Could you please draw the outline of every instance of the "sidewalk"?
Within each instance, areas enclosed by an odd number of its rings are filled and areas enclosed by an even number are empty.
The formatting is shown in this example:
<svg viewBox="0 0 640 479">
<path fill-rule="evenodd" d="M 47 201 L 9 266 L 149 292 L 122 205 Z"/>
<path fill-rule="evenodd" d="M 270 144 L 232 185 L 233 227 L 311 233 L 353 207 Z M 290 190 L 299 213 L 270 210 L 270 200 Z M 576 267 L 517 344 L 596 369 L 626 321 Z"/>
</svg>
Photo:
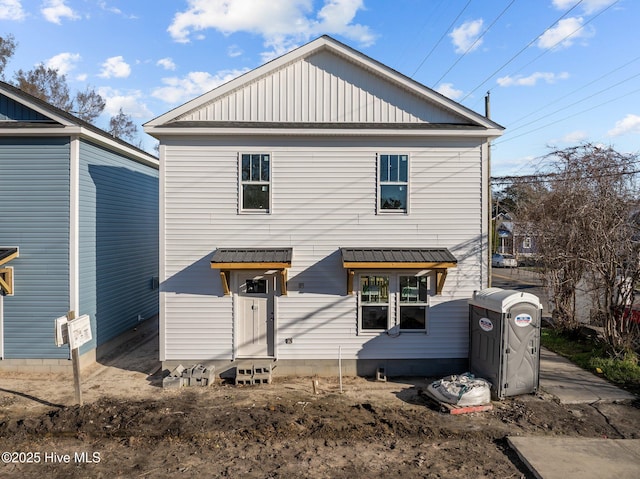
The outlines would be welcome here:
<svg viewBox="0 0 640 479">
<path fill-rule="evenodd" d="M 540 479 L 602 479 L 606 478 L 625 479 L 635 479 L 640 477 L 640 439 L 625 439 L 619 440 L 594 438 L 542 437 L 509 437 L 508 442 L 535 476 Z M 540 389 L 554 396 L 563 404 L 578 404 L 611 403 L 636 400 L 635 396 L 580 368 L 564 358 L 543 348 L 541 352 L 540 369 Z"/>
</svg>

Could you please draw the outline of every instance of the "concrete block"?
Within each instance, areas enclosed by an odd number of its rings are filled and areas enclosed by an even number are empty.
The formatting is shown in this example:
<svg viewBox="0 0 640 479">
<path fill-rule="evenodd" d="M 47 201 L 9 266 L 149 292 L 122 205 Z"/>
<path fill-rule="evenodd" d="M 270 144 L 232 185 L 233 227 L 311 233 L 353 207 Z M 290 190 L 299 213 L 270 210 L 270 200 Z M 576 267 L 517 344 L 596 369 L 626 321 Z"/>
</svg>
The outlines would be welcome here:
<svg viewBox="0 0 640 479">
<path fill-rule="evenodd" d="M 182 378 L 180 377 L 172 376 L 168 376 L 163 379 L 163 388 L 170 389 L 179 389 L 182 385 Z"/>
<path fill-rule="evenodd" d="M 248 365 L 244 364 L 246 365 L 238 365 L 236 369 L 236 372 L 237 376 L 252 376 L 253 374 L 253 365 Z"/>
<path fill-rule="evenodd" d="M 254 366 L 254 374 L 270 374 L 271 372 L 271 365 L 262 365 L 258 366 Z"/>
<path fill-rule="evenodd" d="M 199 364 L 192 368 L 192 377 L 198 379 L 202 379 L 205 368 L 202 364 Z"/>
<path fill-rule="evenodd" d="M 191 386 L 201 386 L 201 379 L 196 378 L 192 376 L 193 377 L 188 378 L 188 385 Z"/>
<path fill-rule="evenodd" d="M 270 374 L 268 375 L 264 374 L 266 375 L 254 375 L 253 380 L 253 384 L 271 384 L 272 379 Z"/>
<path fill-rule="evenodd" d="M 170 376 L 175 377 L 181 377 L 184 370 L 184 367 L 180 364 L 177 366 L 176 366 L 170 374 Z"/>
<path fill-rule="evenodd" d="M 215 378 L 216 380 L 215 372 L 215 368 L 211 367 L 213 368 L 208 368 L 204 370 L 202 377 L 203 380 L 207 382 L 206 386 L 209 386 L 215 384 Z"/>
</svg>

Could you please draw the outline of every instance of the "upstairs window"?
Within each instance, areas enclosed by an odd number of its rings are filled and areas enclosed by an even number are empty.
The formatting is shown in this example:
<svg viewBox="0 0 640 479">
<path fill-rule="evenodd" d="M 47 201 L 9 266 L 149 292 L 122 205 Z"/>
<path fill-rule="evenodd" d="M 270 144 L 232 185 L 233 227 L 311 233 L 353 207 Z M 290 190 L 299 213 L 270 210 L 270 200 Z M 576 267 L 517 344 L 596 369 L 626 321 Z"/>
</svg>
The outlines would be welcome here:
<svg viewBox="0 0 640 479">
<path fill-rule="evenodd" d="M 270 154 L 241 154 L 241 202 L 240 209 L 244 212 L 263 212 L 268 213 L 270 209 L 271 190 L 270 185 Z"/>
<path fill-rule="evenodd" d="M 380 212 L 402 212 L 406 213 L 408 210 L 408 155 L 388 154 L 379 155 L 378 169 L 379 173 L 378 190 L 378 207 Z"/>
</svg>

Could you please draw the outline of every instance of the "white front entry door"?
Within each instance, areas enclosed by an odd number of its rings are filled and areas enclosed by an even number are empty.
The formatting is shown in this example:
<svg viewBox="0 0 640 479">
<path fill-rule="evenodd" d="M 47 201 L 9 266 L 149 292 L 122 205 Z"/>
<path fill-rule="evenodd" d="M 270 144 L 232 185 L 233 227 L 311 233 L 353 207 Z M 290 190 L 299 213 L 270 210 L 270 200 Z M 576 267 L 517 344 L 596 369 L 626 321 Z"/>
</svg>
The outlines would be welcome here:
<svg viewBox="0 0 640 479">
<path fill-rule="evenodd" d="M 261 273 L 238 272 L 237 301 L 238 310 L 237 319 L 237 340 L 238 356 L 246 358 L 251 357 L 274 357 L 274 291 L 276 283 L 274 275 Z"/>
</svg>

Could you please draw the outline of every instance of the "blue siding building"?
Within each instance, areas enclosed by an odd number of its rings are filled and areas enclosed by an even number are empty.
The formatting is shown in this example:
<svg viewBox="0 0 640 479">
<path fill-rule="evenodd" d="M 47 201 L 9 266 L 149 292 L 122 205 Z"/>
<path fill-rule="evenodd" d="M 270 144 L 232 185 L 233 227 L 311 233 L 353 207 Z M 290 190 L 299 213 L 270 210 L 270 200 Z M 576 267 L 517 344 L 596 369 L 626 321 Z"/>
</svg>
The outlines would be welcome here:
<svg viewBox="0 0 640 479">
<path fill-rule="evenodd" d="M 54 319 L 70 311 L 91 316 L 93 340 L 80 349 L 83 366 L 95 360 L 97 350 L 143 321 L 158 315 L 158 162 L 155 157 L 103 131 L 8 84 L 0 82 L 0 251 L 17 252 L 0 266 L 0 369 L 61 371 L 71 367 L 69 346 L 57 347 L 54 341 Z M 3 283 L 2 271 L 10 271 L 12 284 Z"/>
</svg>

